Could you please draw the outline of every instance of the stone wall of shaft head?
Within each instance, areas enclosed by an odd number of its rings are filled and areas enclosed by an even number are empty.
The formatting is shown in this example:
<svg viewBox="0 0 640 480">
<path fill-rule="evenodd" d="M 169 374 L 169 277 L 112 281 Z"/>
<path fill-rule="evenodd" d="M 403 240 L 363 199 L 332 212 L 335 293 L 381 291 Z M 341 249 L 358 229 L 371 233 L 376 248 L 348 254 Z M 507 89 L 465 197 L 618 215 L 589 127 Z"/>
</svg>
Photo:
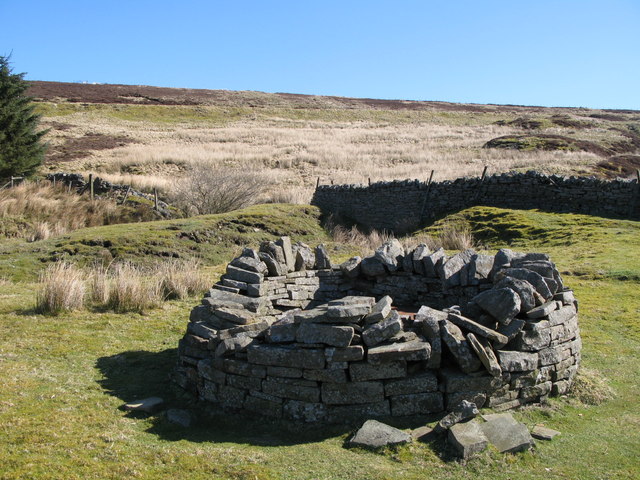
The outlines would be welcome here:
<svg viewBox="0 0 640 480">
<path fill-rule="evenodd" d="M 414 230 L 429 220 L 459 210 L 477 205 L 519 209 L 539 209 L 545 211 L 587 214 L 608 217 L 640 219 L 640 190 L 637 180 L 617 180 L 611 181 L 582 177 L 566 177 L 529 172 L 523 173 L 493 175 L 485 178 L 462 178 L 451 181 L 435 182 L 404 181 L 380 182 L 368 186 L 352 185 L 319 185 L 311 201 L 326 214 L 333 214 L 366 227 L 403 233 Z"/>
<path fill-rule="evenodd" d="M 264 242 L 258 251 L 249 248 L 227 265 L 227 272 L 192 311 L 186 333 L 179 344 L 179 358 L 174 377 L 177 383 L 205 400 L 229 410 L 245 410 L 272 417 L 313 422 L 344 422 L 369 417 L 420 415 L 451 410 L 463 400 L 498 409 L 508 409 L 567 392 L 579 367 L 581 344 L 577 316 L 577 302 L 547 254 L 519 253 L 504 249 L 491 256 L 468 250 L 449 256 L 442 250 L 431 251 L 425 244 L 406 251 L 397 240 L 388 241 L 367 258 L 354 257 L 340 265 L 332 264 L 322 244 L 314 250 L 301 243 L 293 245 L 286 236 L 275 242 Z"/>
</svg>

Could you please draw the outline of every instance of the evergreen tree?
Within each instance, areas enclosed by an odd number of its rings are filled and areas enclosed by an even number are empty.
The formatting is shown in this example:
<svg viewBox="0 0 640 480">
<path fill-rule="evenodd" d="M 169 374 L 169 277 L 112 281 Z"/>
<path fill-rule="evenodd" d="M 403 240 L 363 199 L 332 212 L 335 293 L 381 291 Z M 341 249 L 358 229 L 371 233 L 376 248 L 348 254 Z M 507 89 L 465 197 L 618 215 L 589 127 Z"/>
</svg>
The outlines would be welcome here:
<svg viewBox="0 0 640 480">
<path fill-rule="evenodd" d="M 9 57 L 0 56 L 0 178 L 7 178 L 11 176 L 30 175 L 34 173 L 38 166 L 42 163 L 46 149 L 46 144 L 41 140 L 46 131 L 38 130 L 40 116 L 34 113 L 34 108 L 31 97 L 24 95 L 30 85 L 23 79 L 24 74 L 13 74 L 9 64 Z"/>
</svg>

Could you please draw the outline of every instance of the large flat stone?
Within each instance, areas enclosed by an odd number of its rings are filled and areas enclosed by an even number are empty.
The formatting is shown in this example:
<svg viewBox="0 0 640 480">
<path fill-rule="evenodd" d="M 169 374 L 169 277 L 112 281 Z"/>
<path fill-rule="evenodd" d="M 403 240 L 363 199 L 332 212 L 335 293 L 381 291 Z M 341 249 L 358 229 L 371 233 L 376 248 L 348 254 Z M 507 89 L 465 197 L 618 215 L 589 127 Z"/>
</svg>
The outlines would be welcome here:
<svg viewBox="0 0 640 480">
<path fill-rule="evenodd" d="M 406 366 L 406 362 L 402 361 L 393 361 L 380 364 L 374 364 L 367 362 L 356 362 L 349 365 L 351 380 L 355 382 L 362 382 L 372 380 L 395 378 L 400 378 L 405 377 L 407 373 Z"/>
<path fill-rule="evenodd" d="M 348 445 L 352 447 L 378 448 L 386 446 L 395 445 L 411 442 L 411 436 L 405 432 L 375 420 L 367 420 L 364 424 L 349 441 Z"/>
<path fill-rule="evenodd" d="M 282 249 L 286 267 L 288 272 L 291 272 L 295 270 L 295 257 L 293 251 L 291 241 L 289 236 L 283 236 L 278 240 L 274 243 Z"/>
<path fill-rule="evenodd" d="M 474 421 L 455 424 L 448 430 L 448 443 L 454 448 L 456 455 L 466 460 L 474 455 L 483 451 L 487 448 L 489 441 L 482 431 L 478 423 Z"/>
<path fill-rule="evenodd" d="M 503 335 L 498 332 L 476 322 L 461 315 L 450 313 L 447 319 L 459 327 L 495 342 L 501 343 L 505 343 L 509 340 Z"/>
<path fill-rule="evenodd" d="M 521 311 L 527 312 L 536 306 L 536 295 L 537 293 L 532 285 L 527 281 L 518 279 L 511 277 L 504 277 L 494 285 L 494 288 L 500 289 L 501 288 L 510 288 L 518 294 L 521 302 Z"/>
<path fill-rule="evenodd" d="M 265 365 L 269 365 L 310 369 L 322 369 L 325 365 L 325 358 L 323 349 L 304 349 L 290 348 L 282 346 L 268 345 L 251 345 L 247 350 L 248 359 L 250 363 Z"/>
<path fill-rule="evenodd" d="M 369 349 L 367 355 L 368 362 L 374 365 L 380 365 L 381 363 L 399 360 L 410 361 L 428 360 L 431 350 L 430 343 L 417 340 L 404 343 L 395 343 L 388 345 L 377 346 Z"/>
<path fill-rule="evenodd" d="M 538 354 L 525 352 L 499 350 L 497 353 L 501 368 L 506 371 L 511 372 L 517 372 L 532 371 L 536 369 L 538 365 Z"/>
<path fill-rule="evenodd" d="M 264 279 L 264 274 L 254 272 L 238 268 L 230 264 L 227 265 L 226 274 L 228 278 L 242 282 L 253 284 L 257 284 L 261 283 Z"/>
<path fill-rule="evenodd" d="M 474 250 L 470 249 L 455 254 L 443 263 L 440 268 L 440 275 L 444 283 L 445 287 L 452 287 L 461 285 L 461 273 L 464 267 L 470 262 L 472 257 L 476 254 Z"/>
<path fill-rule="evenodd" d="M 302 323 L 298 329 L 296 335 L 296 342 L 311 344 L 319 343 L 336 347 L 348 347 L 354 336 L 354 328 L 346 326 L 339 326 L 310 323 Z"/>
<path fill-rule="evenodd" d="M 502 370 L 490 344 L 486 339 L 476 338 L 473 333 L 468 333 L 467 338 L 470 345 L 475 352 L 482 363 L 490 374 L 495 377 L 500 377 L 502 373 Z"/>
<path fill-rule="evenodd" d="M 399 332 L 402 328 L 402 322 L 400 316 L 396 311 L 392 311 L 388 318 L 370 326 L 362 332 L 362 338 L 364 342 L 368 347 L 372 347 L 386 340 Z"/>
<path fill-rule="evenodd" d="M 382 382 L 376 381 L 367 381 L 365 382 L 353 382 L 344 384 L 336 383 L 323 383 L 321 389 L 323 402 L 329 405 L 341 405 L 358 404 L 375 403 L 384 401 L 384 388 Z"/>
<path fill-rule="evenodd" d="M 395 272 L 398 268 L 399 263 L 404 255 L 404 249 L 401 244 L 397 239 L 393 239 L 382 244 L 375 252 L 374 257 L 390 272 Z"/>
<path fill-rule="evenodd" d="M 509 414 L 504 414 L 491 419 L 485 423 L 480 425 L 482 431 L 490 443 L 496 447 L 500 453 L 512 453 L 528 449 L 533 446 L 534 442 L 527 427 L 523 424 L 518 422 Z"/>
<path fill-rule="evenodd" d="M 379 322 L 387 318 L 391 312 L 393 300 L 390 296 L 386 295 L 372 307 L 370 313 L 365 316 L 364 320 L 366 324 L 370 324 Z"/>
</svg>

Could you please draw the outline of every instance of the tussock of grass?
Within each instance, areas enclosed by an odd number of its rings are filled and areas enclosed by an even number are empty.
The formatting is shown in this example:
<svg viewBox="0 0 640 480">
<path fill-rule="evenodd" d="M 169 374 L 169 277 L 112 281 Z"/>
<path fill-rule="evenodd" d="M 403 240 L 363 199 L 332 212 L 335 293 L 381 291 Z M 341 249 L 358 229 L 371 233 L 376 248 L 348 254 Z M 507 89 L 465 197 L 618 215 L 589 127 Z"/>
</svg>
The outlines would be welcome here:
<svg viewBox="0 0 640 480">
<path fill-rule="evenodd" d="M 581 367 L 572 385 L 570 392 L 570 396 L 583 404 L 593 406 L 600 405 L 609 400 L 613 399 L 616 395 L 613 389 L 601 373 L 594 369 Z"/>
<path fill-rule="evenodd" d="M 85 281 L 85 274 L 74 265 L 64 262 L 60 262 L 49 265 L 40 277 L 40 285 L 36 297 L 36 310 L 42 313 L 56 315 L 60 313 L 83 309 L 87 291 Z"/>
</svg>

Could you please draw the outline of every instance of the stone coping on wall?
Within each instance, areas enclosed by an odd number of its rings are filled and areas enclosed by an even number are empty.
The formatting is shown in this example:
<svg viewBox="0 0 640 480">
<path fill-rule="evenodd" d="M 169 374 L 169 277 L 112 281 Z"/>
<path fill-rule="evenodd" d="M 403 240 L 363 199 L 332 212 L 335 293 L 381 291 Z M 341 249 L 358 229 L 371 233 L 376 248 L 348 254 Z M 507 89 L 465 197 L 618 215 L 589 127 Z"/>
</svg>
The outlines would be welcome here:
<svg viewBox="0 0 640 480">
<path fill-rule="evenodd" d="M 314 250 L 301 243 L 293 245 L 286 236 L 275 242 L 264 242 L 258 251 L 248 249 L 227 265 L 227 272 L 192 311 L 186 333 L 180 342 L 178 364 L 174 377 L 178 384 L 204 399 L 229 410 L 245 410 L 272 417 L 315 422 L 342 422 L 367 417 L 422 415 L 450 410 L 463 400 L 498 409 L 508 409 L 567 392 L 579 367 L 581 344 L 577 319 L 577 301 L 546 254 L 519 253 L 504 249 L 491 256 L 468 250 L 449 256 L 442 250 L 431 251 L 425 244 L 406 251 L 396 239 L 386 243 L 368 258 L 355 257 L 338 266 L 332 264 L 322 244 Z"/>
</svg>

